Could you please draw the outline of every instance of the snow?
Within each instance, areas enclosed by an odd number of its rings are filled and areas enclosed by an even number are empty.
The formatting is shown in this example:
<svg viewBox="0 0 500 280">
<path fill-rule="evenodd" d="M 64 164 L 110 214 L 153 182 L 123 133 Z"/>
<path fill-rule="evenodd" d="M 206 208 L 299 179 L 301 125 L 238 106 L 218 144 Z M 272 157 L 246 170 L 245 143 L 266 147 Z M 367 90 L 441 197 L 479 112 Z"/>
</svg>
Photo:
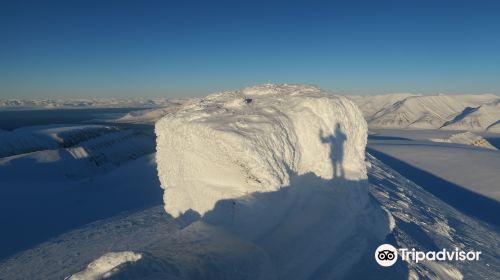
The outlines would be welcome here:
<svg viewBox="0 0 500 280">
<path fill-rule="evenodd" d="M 496 133 L 500 133 L 500 120 L 494 123 L 489 125 L 487 130 L 490 132 Z"/>
<path fill-rule="evenodd" d="M 458 130 L 481 131 L 487 130 L 489 132 L 500 132 L 500 131 L 496 126 L 500 119 L 500 102 L 498 101 L 489 104 L 485 104 L 475 108 L 467 108 L 453 119 L 443 125 L 442 129 Z"/>
<path fill-rule="evenodd" d="M 492 94 L 444 95 L 445 94 L 431 95 L 391 94 L 376 96 L 352 96 L 350 97 L 355 103 L 359 105 L 365 116 L 371 128 L 396 128 L 437 129 L 441 128 L 453 130 L 489 131 L 493 132 L 497 131 L 494 125 L 500 118 L 498 106 L 500 101 L 500 97 Z"/>
<path fill-rule="evenodd" d="M 412 96 L 419 96 L 411 93 L 393 93 L 389 94 L 370 96 L 349 96 L 349 98 L 353 100 L 359 107 L 368 121 L 379 111 L 383 108 L 393 105 L 397 102 Z"/>
<path fill-rule="evenodd" d="M 160 205 L 133 213 L 127 213 L 78 228 L 34 247 L 0 263 L 0 279 L 62 279 L 85 269 L 87 265 L 108 252 L 118 252 L 125 251 L 140 252 L 142 258 L 136 262 L 126 264 L 113 275 L 112 279 L 191 279 L 195 278 L 230 279 L 279 279 L 272 267 L 270 256 L 257 247 L 217 227 L 198 222 L 181 229 Z M 388 269 L 377 266 L 373 259 L 373 250 L 368 250 L 366 263 L 357 263 L 350 272 L 348 279 L 441 279 L 461 279 L 499 279 L 500 263 L 498 257 L 500 234 L 492 228 L 463 214 L 405 178 L 375 158 L 368 156 L 369 191 L 391 216 L 395 226 L 386 240 L 398 247 L 413 247 L 422 249 L 445 248 L 469 248 L 482 252 L 482 260 L 475 262 L 424 262 L 414 263 L 398 262 L 395 267 Z M 349 249 L 341 248 L 344 253 L 327 264 L 333 266 L 348 256 Z M 141 189 L 137 189 L 137 196 L 142 194 Z M 330 239 L 335 239 L 336 235 L 329 235 Z M 301 277 L 291 277 L 285 279 L 296 279 Z"/>
<path fill-rule="evenodd" d="M 52 149 L 44 149 L 22 154 L 0 158 L 0 219 L 2 223 L 2 231 L 0 235 L 0 259 L 33 245 L 53 235 L 94 220 L 116 214 L 120 211 L 149 206 L 153 203 L 160 203 L 162 193 L 156 173 L 156 164 L 154 160 L 155 138 L 153 127 L 130 126 L 104 130 L 101 135 L 85 141 L 86 135 L 74 131 L 73 126 L 54 126 L 44 130 L 72 132 L 72 135 L 79 135 L 83 138 L 71 137 L 73 146 L 66 148 L 58 146 Z M 25 129 L 25 131 L 41 131 L 40 127 Z M 65 135 L 62 139 L 69 139 Z"/>
<path fill-rule="evenodd" d="M 31 152 L 40 150 L 53 149 L 60 147 L 67 147 L 75 145 L 83 141 L 98 137 L 109 132 L 118 131 L 117 127 L 100 125 L 59 125 L 55 125 L 37 126 L 25 127 L 10 131 L 0 131 L 0 157 L 4 157 Z"/>
<path fill-rule="evenodd" d="M 17 180 L 28 181 L 35 180 L 52 181 L 63 181 L 69 179 L 80 179 L 88 177 L 98 173 L 102 173 L 111 169 L 132 159 L 138 158 L 144 155 L 154 152 L 154 137 L 153 133 L 140 129 L 135 129 L 111 130 L 104 130 L 108 132 L 98 136 L 92 132 L 88 134 L 77 133 L 82 138 L 72 137 L 74 143 L 79 143 L 69 148 L 64 148 L 56 147 L 49 149 L 45 146 L 37 147 L 37 151 L 0 158 L 0 171 L 1 181 L 13 181 Z M 29 145 L 22 145 L 27 142 L 18 142 L 15 151 L 26 149 Z M 89 140 L 83 141 L 90 136 L 95 137 Z M 24 139 L 30 140 L 32 138 L 28 137 Z M 47 163 L 42 165 L 38 163 Z M 30 147 L 35 148 L 32 144 Z"/>
<path fill-rule="evenodd" d="M 486 149 L 477 147 L 444 143 L 435 143 L 431 144 L 427 141 L 411 141 L 397 140 L 391 141 L 375 140 L 370 142 L 369 148 L 400 160 L 424 171 L 432 174 L 473 192 L 495 200 L 500 202 L 500 190 L 498 187 L 498 166 L 500 166 L 500 152 L 495 150 Z M 435 188 L 441 187 L 436 184 Z"/>
<path fill-rule="evenodd" d="M 498 252 L 500 248 L 500 235 L 497 228 L 482 221 L 466 215 L 458 209 L 447 204 L 440 198 L 433 195 L 424 188 L 414 183 L 384 163 L 368 154 L 368 159 L 371 164 L 368 171 L 371 192 L 379 203 L 394 216 L 396 226 L 388 238 L 393 245 L 400 248 L 415 248 L 421 250 L 434 250 L 443 248 L 452 249 L 457 248 L 482 252 L 480 261 L 468 262 L 459 262 L 455 261 L 445 262 L 426 261 L 417 263 L 405 262 L 408 277 L 401 276 L 397 277 L 392 276 L 380 277 L 372 273 L 369 278 L 377 279 L 498 279 L 500 275 L 500 262 L 498 258 Z M 434 181 L 434 187 L 439 187 L 439 181 Z M 454 196 L 454 192 L 447 192 L 446 196 Z M 394 266 L 391 272 L 396 273 Z"/>
<path fill-rule="evenodd" d="M 122 252 L 126 251 L 139 252 L 143 257 L 140 261 L 147 257 L 147 253 L 143 253 L 147 247 L 173 234 L 179 230 L 173 219 L 166 214 L 162 207 L 159 203 L 157 206 L 133 211 L 129 211 L 90 223 L 82 225 L 34 246 L 11 257 L 0 261 L 0 279 L 63 279 L 85 269 L 89 263 L 110 252 Z M 143 188 L 138 188 L 133 195 L 137 198 L 144 195 Z M 146 165 L 141 169 L 151 169 L 151 173 L 155 173 L 155 167 Z M 108 202 L 109 207 L 113 207 L 113 205 Z M 139 184 L 139 180 L 132 184 Z M 131 199 L 130 204 L 135 204 Z"/>
<path fill-rule="evenodd" d="M 280 278 L 338 277 L 347 273 L 363 254 L 365 244 L 381 240 L 389 230 L 389 217 L 381 208 L 374 205 L 367 192 L 364 148 L 367 140 L 366 122 L 357 107 L 348 99 L 332 95 L 316 87 L 295 85 L 263 85 L 236 91 L 231 91 L 212 94 L 196 103 L 191 103 L 164 117 L 156 125 L 158 174 L 164 190 L 165 210 L 174 217 L 181 217 L 194 211 L 205 223 L 219 227 L 257 246 L 269 255 Z M 332 263 L 342 255 L 342 246 L 348 242 L 355 248 L 339 262 Z"/>
<path fill-rule="evenodd" d="M 334 179 L 334 162 L 339 164 L 339 174 L 349 180 L 360 180 L 366 178 L 364 163 L 364 147 L 366 143 L 366 124 L 361 114 L 354 104 L 345 98 L 330 95 L 315 87 L 287 85 L 278 86 L 264 85 L 238 91 L 218 93 L 209 96 L 197 103 L 185 105 L 175 112 L 167 115 L 156 124 L 159 177 L 165 189 L 165 206 L 167 211 L 176 217 L 189 209 L 194 210 L 202 214 L 213 208 L 216 202 L 222 199 L 237 198 L 249 193 L 275 191 L 290 183 L 290 175 L 294 172 L 300 175 L 310 172 L 324 179 Z M 331 158 L 333 152 L 343 152 L 338 162 Z M 244 102 L 244 98 L 252 98 L 252 102 L 248 104 Z M 336 137 L 340 143 L 335 143 Z M 342 168 L 344 173 L 340 174 Z"/>
<path fill-rule="evenodd" d="M 85 108 L 116 108 L 149 107 L 154 107 L 163 106 L 169 102 L 166 98 L 91 98 L 69 99 L 0 99 L 0 109 L 3 110 L 37 109 Z"/>
<path fill-rule="evenodd" d="M 0 218 L 2 225 L 0 244 L 0 279 L 63 279 L 67 277 L 92 279 L 345 279 L 500 279 L 498 215 L 498 151 L 455 143 L 480 137 L 497 137 L 491 131 L 460 134 L 453 130 L 372 129 L 369 138 L 369 154 L 365 157 L 366 125 L 359 110 L 345 98 L 333 96 L 316 87 L 296 85 L 262 85 L 241 90 L 218 93 L 206 97 L 165 103 L 167 107 L 133 112 L 121 120 L 122 124 L 99 127 L 73 128 L 67 125 L 28 128 L 18 131 L 0 131 L 0 141 L 7 139 L 4 135 L 26 135 L 26 140 L 35 141 L 35 134 L 44 136 L 42 145 L 20 144 L 6 157 L 0 158 Z M 373 259 L 373 250 L 383 243 L 424 250 L 463 248 L 482 251 L 481 260 L 476 262 L 398 262 L 390 269 L 379 267 Z M 419 97 L 411 94 L 397 94 L 376 99 L 362 101 L 375 114 L 377 102 L 389 107 L 401 100 Z M 453 97 L 471 108 L 488 107 L 495 95 Z M 151 123 L 161 117 L 154 135 Z M 449 116 L 453 120 L 465 107 Z M 445 142 L 433 142 L 428 139 L 440 139 Z M 159 147 L 155 155 L 155 138 Z M 166 189 L 162 200 L 162 188 Z"/>
<path fill-rule="evenodd" d="M 133 111 L 120 118 L 115 120 L 116 122 L 123 123 L 132 123 L 153 124 L 167 114 L 174 112 L 178 109 L 180 105 L 187 103 L 193 103 L 199 100 L 196 98 L 187 98 L 185 99 L 173 99 L 166 101 L 161 108 L 147 109 L 143 110 Z"/>
<path fill-rule="evenodd" d="M 135 262 L 141 259 L 142 255 L 141 254 L 127 251 L 123 252 L 113 252 L 105 254 L 89 264 L 86 269 L 82 271 L 75 274 L 68 278 L 70 280 L 93 280 L 104 279 L 109 277 L 118 272 L 119 266 L 125 263 L 130 262 Z"/>
<path fill-rule="evenodd" d="M 432 138 L 429 140 L 436 142 L 441 142 L 454 143 L 474 146 L 481 147 L 494 150 L 498 150 L 492 145 L 484 138 L 483 137 L 470 132 L 465 132 L 463 133 L 459 133 L 451 135 L 449 138 L 442 139 L 440 138 Z"/>
</svg>

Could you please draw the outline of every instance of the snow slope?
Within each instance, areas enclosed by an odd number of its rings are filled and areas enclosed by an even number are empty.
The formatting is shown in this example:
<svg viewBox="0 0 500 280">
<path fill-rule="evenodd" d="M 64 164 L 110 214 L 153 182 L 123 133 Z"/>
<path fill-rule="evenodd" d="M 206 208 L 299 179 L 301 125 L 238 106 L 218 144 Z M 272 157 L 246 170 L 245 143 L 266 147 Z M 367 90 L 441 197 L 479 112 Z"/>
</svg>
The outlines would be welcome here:
<svg viewBox="0 0 500 280">
<path fill-rule="evenodd" d="M 80 179 L 108 171 L 128 161 L 154 152 L 154 134 L 147 130 L 131 128 L 125 129 L 114 128 L 94 131 L 90 129 L 88 133 L 70 131 L 65 143 L 71 143 L 71 147 L 65 148 L 57 146 L 43 145 L 37 146 L 28 144 L 39 143 L 32 141 L 37 138 L 23 135 L 25 142 L 16 142 L 16 148 L 12 151 L 17 153 L 27 148 L 40 150 L 0 158 L 0 181 L 24 180 L 62 181 L 69 179 Z M 67 131 L 67 127 L 60 127 L 52 130 Z M 89 140 L 83 141 L 89 137 L 94 137 Z M 48 139 L 45 143 L 52 143 Z M 61 145 L 54 140 L 54 143 Z"/>
<path fill-rule="evenodd" d="M 423 128 L 432 128 L 441 126 L 450 116 L 457 112 L 462 110 L 464 106 L 463 103 L 450 96 L 437 95 L 439 96 L 420 96 L 407 98 L 382 111 L 376 113 L 370 123 L 374 127 L 400 127 Z"/>
<path fill-rule="evenodd" d="M 85 137 L 62 137 L 62 139 L 73 139 L 73 146 L 66 148 L 60 147 L 0 158 L 0 219 L 2 223 L 2 230 L 0 234 L 0 259 L 74 227 L 111 215 L 117 214 L 117 212 L 146 205 L 150 206 L 152 202 L 160 203 L 162 194 L 156 171 L 154 159 L 155 137 L 152 126 L 144 127 L 135 125 L 123 126 L 105 130 L 103 134 L 82 142 Z M 78 134 L 66 126 L 50 126 L 50 131 L 70 132 L 73 136 Z"/>
<path fill-rule="evenodd" d="M 346 98 L 333 96 L 315 87 L 296 85 L 262 85 L 241 90 L 212 94 L 198 102 L 184 106 L 174 113 L 167 115 L 156 124 L 158 175 L 165 190 L 164 199 L 166 211 L 175 217 L 200 215 L 204 223 L 214 225 L 263 250 L 269 257 L 273 268 L 280 279 L 332 278 L 344 276 L 366 251 L 366 247 L 381 240 L 389 230 L 387 217 L 368 195 L 364 159 L 367 131 L 366 124 L 361 113 L 353 103 Z M 345 244 L 351 244 L 354 249 L 345 254 Z"/>
<path fill-rule="evenodd" d="M 180 105 L 199 101 L 199 98 L 187 98 L 185 99 L 173 99 L 166 101 L 161 108 L 157 108 L 133 111 L 120 118 L 115 120 L 115 122 L 124 123 L 132 123 L 153 124 L 161 118 L 167 114 L 175 112 L 179 107 Z"/>
<path fill-rule="evenodd" d="M 358 104 L 369 124 L 373 128 L 406 128 L 433 129 L 442 128 L 457 130 L 469 130 L 480 131 L 485 130 L 500 119 L 498 112 L 498 104 L 500 97 L 490 94 L 470 95 L 429 95 L 393 94 L 377 96 L 350 97 L 354 102 Z"/>
<path fill-rule="evenodd" d="M 486 104 L 473 108 L 468 107 L 465 109 L 453 119 L 443 124 L 443 129 L 456 130 L 483 131 L 494 132 L 500 133 L 500 130 L 496 125 L 500 122 L 500 101 L 491 103 Z"/>
<path fill-rule="evenodd" d="M 427 141 L 410 141 L 398 140 L 392 141 L 376 140 L 370 142 L 368 147 L 374 151 L 380 152 L 384 154 L 402 161 L 414 167 L 439 177 L 469 191 L 483 196 L 496 201 L 500 201 L 500 190 L 498 187 L 498 168 L 500 165 L 500 152 L 498 151 L 476 147 L 446 143 L 435 143 Z M 444 184 L 436 184 L 435 188 L 443 188 Z M 456 194 L 460 189 L 455 190 Z"/>
<path fill-rule="evenodd" d="M 407 179 L 388 165 L 368 154 L 370 191 L 381 205 L 389 212 L 392 218 L 394 227 L 387 241 L 397 247 L 402 248 L 414 248 L 425 251 L 438 250 L 445 248 L 451 250 L 458 248 L 465 250 L 474 250 L 482 252 L 480 261 L 467 262 L 448 261 L 444 262 L 432 261 L 418 262 L 405 262 L 407 277 L 389 277 L 395 272 L 393 268 L 386 270 L 386 275 L 379 275 L 371 273 L 369 279 L 430 279 L 436 280 L 449 279 L 500 279 L 500 260 L 497 255 L 500 250 L 500 234 L 497 228 L 464 214 L 424 188 Z M 351 279 L 368 279 L 367 277 L 363 277 L 363 268 L 359 268 L 362 276 Z M 446 196 L 454 196 L 454 192 L 448 192 Z M 439 181 L 434 181 L 434 186 L 439 187 Z"/>
<path fill-rule="evenodd" d="M 52 149 L 60 147 L 69 147 L 90 139 L 98 137 L 109 132 L 117 131 L 117 127 L 98 125 L 48 125 L 44 126 L 36 126 L 19 128 L 13 131 L 6 131 L 0 130 L 0 158 L 20 154 L 47 149 Z"/>
<path fill-rule="evenodd" d="M 373 116 L 379 111 L 389 106 L 391 106 L 397 102 L 412 96 L 419 96 L 414 94 L 408 93 L 394 93 L 390 94 L 370 96 L 348 96 L 356 103 L 363 113 L 368 122 Z"/>
<path fill-rule="evenodd" d="M 128 251 L 143 255 L 141 259 L 131 264 L 122 266 L 110 279 L 224 279 L 277 279 L 276 275 L 269 266 L 269 257 L 261 250 L 220 229 L 196 222 L 182 229 L 160 206 L 133 213 L 128 213 L 89 224 L 59 236 L 0 263 L 0 279 L 62 279 L 86 269 L 88 264 L 111 252 Z M 498 257 L 500 234 L 480 221 L 476 221 L 451 207 L 375 158 L 368 156 L 369 191 L 390 215 L 392 223 L 392 232 L 384 241 L 402 248 L 415 248 L 427 250 L 463 248 L 482 251 L 482 260 L 477 262 L 405 262 L 399 261 L 393 268 L 382 268 L 374 262 L 373 253 L 378 244 L 366 256 L 366 262 L 355 266 L 347 279 L 500 279 L 500 261 Z M 137 194 L 142 194 L 139 188 Z M 343 250 L 346 255 L 349 250 Z"/>
<path fill-rule="evenodd" d="M 86 269 L 73 275 L 67 279 L 70 280 L 97 280 L 111 277 L 114 274 L 118 273 L 120 266 L 123 266 L 123 264 L 131 262 L 136 262 L 142 258 L 142 256 L 140 253 L 136 253 L 129 251 L 122 252 L 113 252 L 107 253 L 89 264 Z"/>
<path fill-rule="evenodd" d="M 483 137 L 470 132 L 463 132 L 465 133 L 460 133 L 454 134 L 447 138 L 442 139 L 440 138 L 432 138 L 429 140 L 436 142 L 441 142 L 454 143 L 474 146 L 481 147 L 493 150 L 498 150 L 492 145 L 484 138 Z"/>
</svg>

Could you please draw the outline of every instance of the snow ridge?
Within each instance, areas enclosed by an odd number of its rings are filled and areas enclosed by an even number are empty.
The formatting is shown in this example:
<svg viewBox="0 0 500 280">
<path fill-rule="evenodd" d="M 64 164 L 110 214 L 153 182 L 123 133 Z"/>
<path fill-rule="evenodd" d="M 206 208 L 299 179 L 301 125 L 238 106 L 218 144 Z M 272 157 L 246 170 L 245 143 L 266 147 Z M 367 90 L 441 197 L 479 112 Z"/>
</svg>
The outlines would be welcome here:
<svg viewBox="0 0 500 280">
<path fill-rule="evenodd" d="M 491 94 L 473 95 L 442 95 L 444 94 L 432 95 L 389 94 L 377 96 L 350 97 L 362 110 L 370 126 L 376 128 L 392 128 L 445 129 L 456 130 L 485 131 L 496 132 L 498 128 L 494 124 L 500 120 L 500 97 Z"/>
<path fill-rule="evenodd" d="M 95 138 L 110 132 L 118 131 L 117 127 L 98 125 L 69 125 L 65 126 L 57 125 L 48 125 L 44 126 L 36 126 L 19 128 L 13 131 L 0 131 L 0 157 L 4 157 L 42 150 L 53 149 L 63 147 L 71 147 L 81 142 Z"/>
</svg>

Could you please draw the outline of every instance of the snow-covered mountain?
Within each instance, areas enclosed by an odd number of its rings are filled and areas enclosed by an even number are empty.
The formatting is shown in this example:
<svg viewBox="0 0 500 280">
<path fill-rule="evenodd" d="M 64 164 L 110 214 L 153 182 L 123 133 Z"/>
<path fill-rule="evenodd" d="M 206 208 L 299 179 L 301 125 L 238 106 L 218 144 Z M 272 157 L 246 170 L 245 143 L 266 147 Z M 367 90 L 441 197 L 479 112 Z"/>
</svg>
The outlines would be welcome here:
<svg viewBox="0 0 500 280">
<path fill-rule="evenodd" d="M 370 127 L 377 128 L 406 128 L 429 129 L 440 129 L 478 131 L 500 132 L 500 97 L 492 94 L 436 95 L 421 95 L 409 93 L 395 93 L 390 94 L 371 96 L 347 96 L 359 106 Z M 175 111 L 177 107 L 185 103 L 198 102 L 200 98 L 169 99 L 165 98 L 89 98 L 87 99 L 39 99 L 35 100 L 21 99 L 0 99 L 0 110 L 4 109 L 13 110 L 26 109 L 89 108 L 120 108 L 129 107 L 146 108 L 143 110 L 138 110 L 129 113 L 117 121 L 127 123 L 153 123 L 170 112 Z"/>
<path fill-rule="evenodd" d="M 9 156 L 0 157 L 0 176 L 4 180 L 20 179 L 26 181 L 30 180 L 59 181 L 69 179 L 80 179 L 106 172 L 131 160 L 153 152 L 154 148 L 154 135 L 151 130 L 130 128 L 126 129 L 121 129 L 117 127 L 92 125 L 80 126 L 54 126 L 30 127 L 16 130 L 12 132 L 5 132 L 7 136 L 0 134 L 1 152 Z"/>
<path fill-rule="evenodd" d="M 44 126 L 37 126 L 20 128 L 13 131 L 6 131 L 0 130 L 0 158 L 20 154 L 42 150 L 54 149 L 61 147 L 70 147 L 84 141 L 98 137 L 109 132 L 118 131 L 117 127 L 100 125 L 48 125 Z"/>
<path fill-rule="evenodd" d="M 366 119 L 369 121 L 372 117 L 374 115 L 383 108 L 390 106 L 408 97 L 415 96 L 419 96 L 414 94 L 408 93 L 395 93 L 391 94 L 380 95 L 370 96 L 347 96 L 355 102 L 362 111 Z"/>
<path fill-rule="evenodd" d="M 468 107 L 465 109 L 451 120 L 443 124 L 442 129 L 458 130 L 481 131 L 500 132 L 498 124 L 500 121 L 500 99 L 496 101 L 491 103 L 481 105 L 475 108 Z"/>
<path fill-rule="evenodd" d="M 500 112 L 499 107 L 500 97 L 491 94 L 473 95 L 432 95 L 388 94 L 390 95 L 375 96 L 351 97 L 357 104 L 364 113 L 370 127 L 377 128 L 403 128 L 436 129 L 440 128 L 457 130 L 492 131 L 496 129 L 495 125 L 500 119 Z"/>
<path fill-rule="evenodd" d="M 169 101 L 165 98 L 82 98 L 80 99 L 0 99 L 0 109 L 26 109 L 35 108 L 39 109 L 42 108 L 46 109 L 67 108 L 112 108 L 135 107 L 155 107 L 167 105 Z"/>
</svg>

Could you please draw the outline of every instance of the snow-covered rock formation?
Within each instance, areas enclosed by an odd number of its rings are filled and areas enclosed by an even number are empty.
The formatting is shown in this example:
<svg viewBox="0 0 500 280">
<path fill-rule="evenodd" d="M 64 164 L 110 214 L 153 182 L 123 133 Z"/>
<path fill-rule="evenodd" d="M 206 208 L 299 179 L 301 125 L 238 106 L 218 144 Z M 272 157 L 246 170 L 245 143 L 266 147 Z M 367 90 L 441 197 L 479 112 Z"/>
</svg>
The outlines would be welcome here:
<svg viewBox="0 0 500 280">
<path fill-rule="evenodd" d="M 380 242 L 390 230 L 387 214 L 368 196 L 366 167 L 364 161 L 367 136 L 367 125 L 360 110 L 347 98 L 330 95 L 317 87 L 296 85 L 262 85 L 241 90 L 217 93 L 195 102 L 181 106 L 177 111 L 167 115 L 156 124 L 158 174 L 164 190 L 165 210 L 174 217 L 201 216 L 202 223 L 210 224 L 256 246 L 268 256 L 273 272 L 266 279 L 340 278 L 350 272 L 363 256 L 372 256 L 372 247 Z M 223 277 L 232 278 L 231 271 L 226 271 Z M 211 237 L 212 230 L 203 234 Z M 201 223 L 197 222 L 187 228 Z"/>
<path fill-rule="evenodd" d="M 237 198 L 255 192 L 271 192 L 289 185 L 292 174 L 302 175 L 310 172 L 326 181 L 341 176 L 350 180 L 366 180 L 366 172 L 364 166 L 364 152 L 367 136 L 366 123 L 361 113 L 354 104 L 345 98 L 330 95 L 315 87 L 309 86 L 281 85 L 283 86 L 265 85 L 237 91 L 212 94 L 199 102 L 181 108 L 174 113 L 166 116 L 156 124 L 157 142 L 157 157 L 159 176 L 165 190 L 165 207 L 168 212 L 177 217 L 189 208 L 203 214 L 214 207 L 216 202 L 222 199 Z"/>
</svg>

